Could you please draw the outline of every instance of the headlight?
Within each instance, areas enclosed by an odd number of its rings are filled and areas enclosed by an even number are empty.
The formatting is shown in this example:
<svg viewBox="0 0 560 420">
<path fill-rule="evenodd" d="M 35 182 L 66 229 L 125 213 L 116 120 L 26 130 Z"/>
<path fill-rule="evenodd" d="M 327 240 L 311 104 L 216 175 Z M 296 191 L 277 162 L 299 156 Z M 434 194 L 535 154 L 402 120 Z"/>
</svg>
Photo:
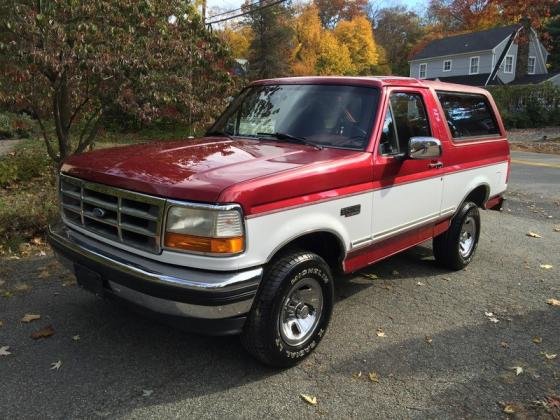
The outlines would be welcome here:
<svg viewBox="0 0 560 420">
<path fill-rule="evenodd" d="M 243 252 L 245 245 L 242 213 L 238 206 L 210 206 L 206 207 L 173 205 L 168 211 L 164 243 L 166 248 L 176 249 L 194 252 L 216 254 L 235 254 Z"/>
</svg>

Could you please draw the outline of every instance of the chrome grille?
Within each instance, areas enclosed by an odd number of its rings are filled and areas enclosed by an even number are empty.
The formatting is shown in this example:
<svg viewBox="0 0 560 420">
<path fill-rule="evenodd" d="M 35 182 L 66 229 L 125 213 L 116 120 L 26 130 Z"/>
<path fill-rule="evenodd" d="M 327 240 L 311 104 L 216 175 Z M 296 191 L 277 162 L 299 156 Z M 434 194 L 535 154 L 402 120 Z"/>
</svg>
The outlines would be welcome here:
<svg viewBox="0 0 560 420">
<path fill-rule="evenodd" d="M 108 239 L 157 254 L 161 251 L 161 227 L 165 205 L 165 199 L 150 196 L 82 180 L 77 178 L 60 175 L 60 199 L 63 218 L 65 222 L 82 228 Z"/>
</svg>

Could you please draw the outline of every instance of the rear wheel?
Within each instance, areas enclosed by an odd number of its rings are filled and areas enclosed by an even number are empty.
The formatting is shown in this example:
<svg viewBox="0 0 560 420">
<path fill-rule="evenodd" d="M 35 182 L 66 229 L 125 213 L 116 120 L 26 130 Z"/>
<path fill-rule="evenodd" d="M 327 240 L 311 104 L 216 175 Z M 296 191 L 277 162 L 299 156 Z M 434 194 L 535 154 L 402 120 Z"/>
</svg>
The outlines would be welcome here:
<svg viewBox="0 0 560 420">
<path fill-rule="evenodd" d="M 433 243 L 433 249 L 435 258 L 437 263 L 443 266 L 454 270 L 458 270 L 467 266 L 473 259 L 478 243 L 480 232 L 480 217 L 478 208 L 476 204 L 472 202 L 465 202 L 459 211 L 454 217 L 448 230 L 442 234 L 434 238 Z"/>
<path fill-rule="evenodd" d="M 333 303 L 333 281 L 329 267 L 321 257 L 311 252 L 293 251 L 274 260 L 266 271 L 261 288 L 249 315 L 241 337 L 243 345 L 252 355 L 265 364 L 277 367 L 287 367 L 295 365 L 309 355 L 322 339 L 330 319 Z"/>
</svg>

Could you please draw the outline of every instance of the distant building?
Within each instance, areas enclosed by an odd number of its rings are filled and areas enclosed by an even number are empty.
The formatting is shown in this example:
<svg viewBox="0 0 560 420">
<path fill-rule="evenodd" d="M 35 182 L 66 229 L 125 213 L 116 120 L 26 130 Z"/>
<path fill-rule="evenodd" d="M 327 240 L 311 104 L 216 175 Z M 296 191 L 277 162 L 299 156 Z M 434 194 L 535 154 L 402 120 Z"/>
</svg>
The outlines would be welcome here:
<svg viewBox="0 0 560 420">
<path fill-rule="evenodd" d="M 412 57 L 410 64 L 410 76 L 422 79 L 429 79 L 478 86 L 509 84 L 533 84 L 550 81 L 560 86 L 560 74 L 549 74 L 546 65 L 549 54 L 540 41 L 535 30 L 528 25 L 517 24 L 514 25 L 454 36 L 432 41 Z M 516 41 L 525 30 L 528 34 L 528 48 L 522 47 Z M 521 51 L 525 51 L 525 57 Z"/>
</svg>

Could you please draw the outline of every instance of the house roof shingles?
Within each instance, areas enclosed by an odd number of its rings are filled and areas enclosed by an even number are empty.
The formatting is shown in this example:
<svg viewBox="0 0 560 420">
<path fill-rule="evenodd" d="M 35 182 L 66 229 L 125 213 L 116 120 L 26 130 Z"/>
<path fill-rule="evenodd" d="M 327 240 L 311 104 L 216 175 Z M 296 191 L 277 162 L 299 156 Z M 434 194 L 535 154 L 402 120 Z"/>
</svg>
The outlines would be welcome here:
<svg viewBox="0 0 560 420">
<path fill-rule="evenodd" d="M 416 60 L 442 56 L 473 52 L 478 51 L 483 51 L 492 49 L 518 29 L 520 25 L 510 25 L 510 26 L 495 28 L 477 32 L 453 36 L 432 41 L 412 57 L 412 60 Z"/>
<path fill-rule="evenodd" d="M 491 74 L 487 73 L 482 73 L 484 74 L 468 75 L 463 75 L 443 77 L 434 78 L 430 78 L 427 80 L 438 80 L 442 82 L 460 84 L 474 86 L 485 86 L 486 82 Z M 496 76 L 493 80 L 489 81 L 488 85 L 500 85 L 504 83 Z"/>
</svg>

